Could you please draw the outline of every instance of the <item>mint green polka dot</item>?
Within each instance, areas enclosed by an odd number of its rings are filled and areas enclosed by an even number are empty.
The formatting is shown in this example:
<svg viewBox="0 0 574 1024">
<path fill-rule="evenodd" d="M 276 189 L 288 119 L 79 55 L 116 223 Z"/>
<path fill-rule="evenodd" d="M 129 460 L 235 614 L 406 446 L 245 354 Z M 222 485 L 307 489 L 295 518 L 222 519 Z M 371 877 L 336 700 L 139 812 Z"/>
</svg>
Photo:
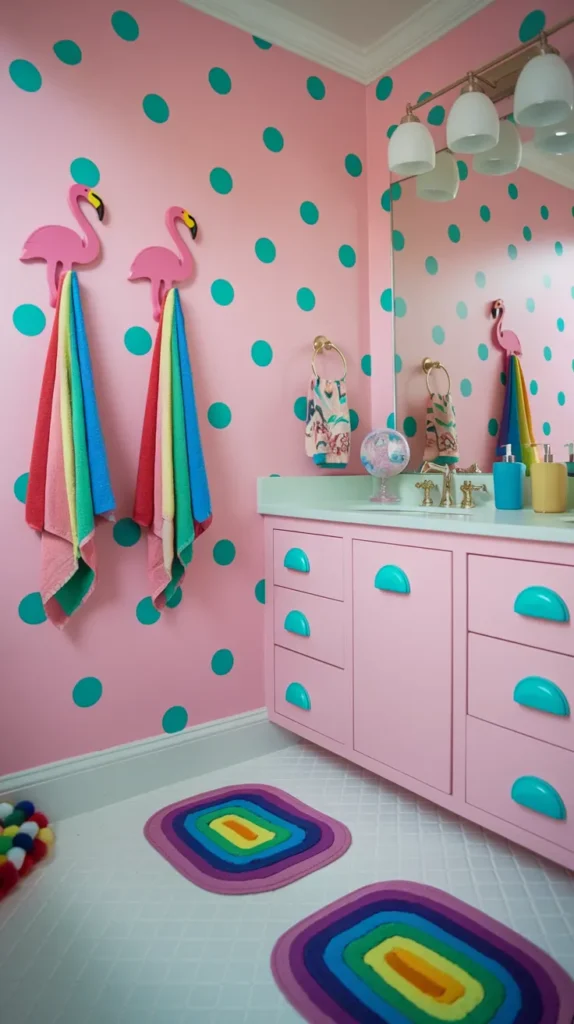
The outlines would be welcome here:
<svg viewBox="0 0 574 1024">
<path fill-rule="evenodd" d="M 271 362 L 273 358 L 273 350 L 270 344 L 264 340 L 258 340 L 251 346 L 251 356 L 253 361 L 257 366 L 264 367 L 268 366 Z"/>
<path fill-rule="evenodd" d="M 392 233 L 392 246 L 395 251 L 402 251 L 405 246 L 405 239 L 403 233 L 395 228 Z"/>
<path fill-rule="evenodd" d="M 405 316 L 407 312 L 407 304 L 405 300 L 401 297 L 395 297 L 394 308 L 395 316 L 401 318 Z"/>
<path fill-rule="evenodd" d="M 152 598 L 148 596 L 140 600 L 136 608 L 136 616 L 139 622 L 144 625 L 151 625 L 157 623 L 161 617 L 161 613 L 154 607 Z"/>
<path fill-rule="evenodd" d="M 169 107 L 166 101 L 159 94 L 151 93 L 145 96 L 142 102 L 143 109 L 146 116 L 152 121 L 159 124 L 164 123 L 168 120 L 170 113 Z"/>
<path fill-rule="evenodd" d="M 272 47 L 272 43 L 255 35 L 252 37 L 254 42 L 257 47 L 263 50 L 268 50 Z"/>
<path fill-rule="evenodd" d="M 389 430 L 390 429 L 395 429 L 395 414 L 396 413 L 392 412 L 387 416 L 386 425 Z"/>
<path fill-rule="evenodd" d="M 545 421 L 542 426 L 542 429 L 545 436 L 549 436 L 551 432 L 551 424 L 547 421 Z"/>
<path fill-rule="evenodd" d="M 233 302 L 234 298 L 234 289 L 230 282 L 225 279 L 216 279 L 212 284 L 210 289 L 212 298 L 218 305 L 227 306 Z"/>
<path fill-rule="evenodd" d="M 181 587 L 177 586 L 173 591 L 170 597 L 166 599 L 166 606 L 171 609 L 176 608 L 181 602 L 183 594 Z"/>
<path fill-rule="evenodd" d="M 445 332 L 443 326 L 438 325 L 433 326 L 431 334 L 433 342 L 439 345 L 443 344 L 445 340 Z"/>
<path fill-rule="evenodd" d="M 355 431 L 359 425 L 360 421 L 359 414 L 353 409 L 349 409 L 349 415 L 350 425 L 351 431 Z"/>
<path fill-rule="evenodd" d="M 428 274 L 432 275 L 436 275 L 439 269 L 439 265 L 437 260 L 434 256 L 430 256 L 425 259 L 425 269 Z"/>
<path fill-rule="evenodd" d="M 370 377 L 372 372 L 372 360 L 370 354 L 365 354 L 361 359 L 361 370 L 365 375 Z"/>
<path fill-rule="evenodd" d="M 306 421 L 307 415 L 307 401 L 305 397 L 301 396 L 296 399 L 294 404 L 293 409 L 295 415 L 298 419 L 302 421 Z"/>
<path fill-rule="evenodd" d="M 221 539 L 214 544 L 213 551 L 213 558 L 217 565 L 227 566 L 234 561 L 236 554 L 236 548 L 232 541 L 228 539 Z"/>
<path fill-rule="evenodd" d="M 219 167 L 214 167 L 210 173 L 209 179 L 212 189 L 219 194 L 226 195 L 230 193 L 233 187 L 233 180 L 231 175 L 225 168 Z"/>
<path fill-rule="evenodd" d="M 284 148 L 284 139 L 282 133 L 277 128 L 269 126 L 263 132 L 262 138 L 266 148 L 272 152 L 278 153 Z"/>
<path fill-rule="evenodd" d="M 520 42 L 524 43 L 529 41 L 538 35 L 544 29 L 546 21 L 546 16 L 543 10 L 536 9 L 531 11 L 522 21 L 518 33 Z"/>
<path fill-rule="evenodd" d="M 312 225 L 316 224 L 319 218 L 319 212 L 317 207 L 312 201 L 304 201 L 300 207 L 300 215 L 303 221 L 307 224 Z"/>
<path fill-rule="evenodd" d="M 396 124 L 391 124 L 388 128 L 386 132 L 386 135 L 389 140 L 397 129 L 398 125 Z"/>
<path fill-rule="evenodd" d="M 549 210 L 547 206 L 543 204 L 540 208 L 540 215 L 543 220 L 548 220 L 549 218 Z"/>
<path fill-rule="evenodd" d="M 466 319 L 468 315 L 468 307 L 464 301 L 459 301 L 456 305 L 456 310 L 457 316 L 461 319 Z"/>
<path fill-rule="evenodd" d="M 381 306 L 385 312 L 392 312 L 393 306 L 393 297 L 391 288 L 386 288 L 382 293 L 380 298 L 380 302 Z"/>
<path fill-rule="evenodd" d="M 53 50 L 57 58 L 63 63 L 71 66 L 79 64 L 82 59 L 82 51 L 78 44 L 71 40 L 60 40 L 53 45 Z"/>
<path fill-rule="evenodd" d="M 207 416 L 209 424 L 217 429 L 224 429 L 231 423 L 232 415 L 230 407 L 226 403 L 220 402 L 215 402 L 210 405 L 207 412 Z"/>
<path fill-rule="evenodd" d="M 189 716 L 185 707 L 175 705 L 166 710 L 162 718 L 162 727 L 164 732 L 170 734 L 176 733 L 185 729 L 188 723 Z"/>
<path fill-rule="evenodd" d="M 325 97 L 326 89 L 323 81 L 318 76 L 309 76 L 307 79 L 307 90 L 310 96 L 315 100 L 320 101 Z"/>
<path fill-rule="evenodd" d="M 532 396 L 536 396 L 538 394 L 539 386 L 537 381 L 533 379 L 530 383 L 529 388 L 530 392 Z"/>
<path fill-rule="evenodd" d="M 491 212 L 489 206 L 482 204 L 479 211 L 480 217 L 485 223 L 489 222 L 491 218 Z"/>
<path fill-rule="evenodd" d="M 356 154 L 350 153 L 345 158 L 345 168 L 348 174 L 353 177 L 359 177 L 362 172 L 362 162 Z"/>
<path fill-rule="evenodd" d="M 119 37 L 125 41 L 135 41 L 139 36 L 139 25 L 135 18 L 127 12 L 122 10 L 116 10 L 111 17 L 111 24 L 113 29 Z"/>
<path fill-rule="evenodd" d="M 460 383 L 460 391 L 462 396 L 466 398 L 471 396 L 472 392 L 472 382 L 467 378 L 463 378 Z"/>
<path fill-rule="evenodd" d="M 484 343 L 480 343 L 478 347 L 477 351 L 479 359 L 482 361 L 487 361 L 489 357 L 489 347 Z"/>
<path fill-rule="evenodd" d="M 441 105 L 434 105 L 428 114 L 427 119 L 428 124 L 435 126 L 439 126 L 443 124 L 445 117 L 445 108 Z"/>
<path fill-rule="evenodd" d="M 90 188 L 95 188 L 98 184 L 100 180 L 100 172 L 98 167 L 91 159 L 80 157 L 73 160 L 70 165 L 70 173 L 73 179 L 76 183 L 84 185 Z"/>
<path fill-rule="evenodd" d="M 552 283 L 551 278 L 549 275 L 544 275 L 542 281 L 543 279 L 543 283 L 546 288 L 550 288 Z"/>
<path fill-rule="evenodd" d="M 563 318 L 559 317 L 556 322 L 556 325 L 559 332 L 563 332 L 565 329 L 565 322 Z"/>
<path fill-rule="evenodd" d="M 47 617 L 43 605 L 41 596 L 39 592 L 31 592 L 24 597 L 20 602 L 18 608 L 18 613 L 21 620 L 25 623 L 31 625 L 41 624 L 46 621 Z"/>
<path fill-rule="evenodd" d="M 475 282 L 478 287 L 484 288 L 486 284 L 486 276 L 484 272 L 478 271 L 475 275 Z"/>
<path fill-rule="evenodd" d="M 217 94 L 224 95 L 228 94 L 231 91 L 232 85 L 231 79 L 228 73 L 223 69 L 219 67 L 212 67 L 208 74 L 208 80 L 211 87 Z"/>
<path fill-rule="evenodd" d="M 544 359 L 547 361 L 551 361 L 552 357 L 552 351 L 550 347 L 549 346 L 545 346 L 543 350 Z"/>
<path fill-rule="evenodd" d="M 512 260 L 516 260 L 518 253 L 517 247 L 513 244 L 509 244 L 507 249 L 509 258 Z"/>
<path fill-rule="evenodd" d="M 535 308 L 535 302 L 533 298 L 529 297 L 526 301 L 526 308 L 528 312 L 534 312 Z"/>
<path fill-rule="evenodd" d="M 455 224 L 451 224 L 448 228 L 448 232 L 447 232 L 449 240 L 454 243 L 459 243 L 461 236 L 461 232 L 459 227 Z"/>
<path fill-rule="evenodd" d="M 566 396 L 564 392 L 563 391 L 559 391 L 557 395 L 557 399 L 558 403 L 560 406 L 564 406 L 566 401 Z"/>
<path fill-rule="evenodd" d="M 256 599 L 259 603 L 264 604 L 266 603 L 266 583 L 265 579 L 260 579 L 255 586 L 254 591 Z"/>
<path fill-rule="evenodd" d="M 344 267 L 351 268 L 356 264 L 356 254 L 354 249 L 352 246 L 345 244 L 340 247 L 338 254 L 339 260 Z"/>
<path fill-rule="evenodd" d="M 401 356 L 397 353 L 395 353 L 394 358 L 394 367 L 395 373 L 400 373 L 403 365 Z"/>
<path fill-rule="evenodd" d="M 460 181 L 465 181 L 468 177 L 469 172 L 467 163 L 463 159 L 457 160 L 457 164 Z"/>
<path fill-rule="evenodd" d="M 116 543 L 123 547 L 130 547 L 135 545 L 139 540 L 141 536 L 141 527 L 131 517 L 127 517 L 121 519 L 113 525 L 113 536 Z"/>
<path fill-rule="evenodd" d="M 524 226 L 523 231 L 522 233 L 524 238 L 527 242 L 531 241 L 532 237 L 532 231 L 530 227 L 528 226 Z"/>
<path fill-rule="evenodd" d="M 388 75 L 386 75 L 379 80 L 376 87 L 375 93 L 377 100 L 384 101 L 389 98 L 393 90 L 394 83 L 392 77 Z"/>
<path fill-rule="evenodd" d="M 149 332 L 144 328 L 140 326 L 132 326 L 125 331 L 124 338 L 124 342 L 125 346 L 130 353 L 138 356 L 143 355 L 150 351 L 152 344 L 152 338 Z"/>
<path fill-rule="evenodd" d="M 37 67 L 29 61 L 22 59 L 16 59 L 11 62 L 9 66 L 9 74 L 14 84 L 23 91 L 32 92 L 38 91 L 42 85 L 42 77 Z"/>
<path fill-rule="evenodd" d="M 298 289 L 296 297 L 297 304 L 301 310 L 309 312 L 313 310 L 315 306 L 315 296 L 312 290 L 306 287 L 303 287 Z"/>
<path fill-rule="evenodd" d="M 556 241 L 554 246 L 556 254 L 558 255 L 562 255 L 564 250 L 563 245 L 560 241 Z"/>
<path fill-rule="evenodd" d="M 75 705 L 81 708 L 88 708 L 93 706 L 102 698 L 103 688 L 101 681 L 94 677 L 84 677 L 77 682 L 73 688 L 72 694 L 72 698 Z"/>
<path fill-rule="evenodd" d="M 403 431 L 405 435 L 409 438 L 415 436 L 417 429 L 417 424 L 416 419 L 412 416 L 407 416 L 403 422 Z"/>
<path fill-rule="evenodd" d="M 519 192 L 516 183 L 510 183 L 507 190 L 509 197 L 513 200 L 517 200 Z"/>
<path fill-rule="evenodd" d="M 497 435 L 499 427 L 498 426 L 498 422 L 496 418 L 491 418 L 488 423 L 488 432 L 490 436 L 494 437 Z"/>
<path fill-rule="evenodd" d="M 33 304 L 23 304 L 15 308 L 12 317 L 14 327 L 22 334 L 28 336 L 37 336 L 43 331 L 46 325 L 46 317 L 42 310 L 37 306 Z"/>
<path fill-rule="evenodd" d="M 29 473 L 25 472 L 19 476 L 14 483 L 13 488 L 14 494 L 18 501 L 25 503 L 26 501 Z"/>
<path fill-rule="evenodd" d="M 276 248 L 273 242 L 268 238 L 262 237 L 257 240 L 255 244 L 255 254 L 260 261 L 267 264 L 272 263 L 276 257 Z"/>
<path fill-rule="evenodd" d="M 229 673 L 233 667 L 234 659 L 232 652 L 227 649 L 221 649 L 215 652 L 211 660 L 211 667 L 214 674 L 219 675 L 225 675 Z"/>
</svg>

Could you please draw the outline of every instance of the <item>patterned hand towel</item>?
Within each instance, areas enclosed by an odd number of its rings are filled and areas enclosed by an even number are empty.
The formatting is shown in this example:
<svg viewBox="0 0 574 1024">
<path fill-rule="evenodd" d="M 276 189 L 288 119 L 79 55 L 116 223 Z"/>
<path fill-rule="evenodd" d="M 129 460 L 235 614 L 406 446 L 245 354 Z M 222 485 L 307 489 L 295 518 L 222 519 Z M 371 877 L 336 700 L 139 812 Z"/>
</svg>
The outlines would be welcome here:
<svg viewBox="0 0 574 1024">
<path fill-rule="evenodd" d="M 313 376 L 310 381 L 308 394 L 305 437 L 305 452 L 319 467 L 345 469 L 350 458 L 351 440 L 350 424 L 345 380 L 331 380 Z"/>
<path fill-rule="evenodd" d="M 456 414 L 450 393 L 444 395 L 434 394 L 429 395 L 426 420 L 426 437 L 423 461 L 434 462 L 440 465 L 452 464 L 458 462 L 460 457 L 456 427 Z"/>
</svg>

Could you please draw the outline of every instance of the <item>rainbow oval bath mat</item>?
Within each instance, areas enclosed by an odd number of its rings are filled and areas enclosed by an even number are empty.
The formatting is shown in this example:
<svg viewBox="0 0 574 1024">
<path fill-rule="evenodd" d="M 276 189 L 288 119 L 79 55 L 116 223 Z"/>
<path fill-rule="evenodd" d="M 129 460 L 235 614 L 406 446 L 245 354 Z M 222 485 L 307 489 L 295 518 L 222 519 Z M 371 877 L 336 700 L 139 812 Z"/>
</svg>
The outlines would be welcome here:
<svg viewBox="0 0 574 1024">
<path fill-rule="evenodd" d="M 574 1012 L 574 982 L 549 956 L 508 928 L 479 911 L 437 889 L 423 885 L 397 881 L 363 887 L 334 902 L 294 926 L 277 941 L 270 960 L 277 985 L 306 1021 L 316 1024 L 442 1024 L 455 1021 L 467 1024 L 572 1024 Z"/>
<path fill-rule="evenodd" d="M 184 876 L 202 888 L 221 894 L 252 894 L 280 888 L 338 859 L 350 847 L 351 835 L 343 824 L 313 809 L 282 790 L 266 785 L 239 785 L 213 790 L 171 805 L 155 813 L 146 824 L 144 834 L 157 851 Z"/>
</svg>

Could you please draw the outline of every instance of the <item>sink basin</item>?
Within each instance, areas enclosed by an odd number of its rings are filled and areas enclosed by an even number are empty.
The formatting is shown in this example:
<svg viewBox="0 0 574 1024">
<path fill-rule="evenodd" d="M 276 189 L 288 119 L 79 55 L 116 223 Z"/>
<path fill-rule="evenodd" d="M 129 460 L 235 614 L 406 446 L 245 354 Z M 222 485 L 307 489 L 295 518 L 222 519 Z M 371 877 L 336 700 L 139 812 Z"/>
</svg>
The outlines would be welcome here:
<svg viewBox="0 0 574 1024">
<path fill-rule="evenodd" d="M 410 505 L 399 503 L 386 505 L 370 502 L 363 504 L 352 506 L 353 511 L 371 512 L 377 514 L 381 513 L 408 514 L 418 514 L 424 516 L 448 516 L 457 515 L 468 516 L 472 514 L 472 510 L 463 509 L 458 507 L 424 507 L 420 505 Z"/>
</svg>

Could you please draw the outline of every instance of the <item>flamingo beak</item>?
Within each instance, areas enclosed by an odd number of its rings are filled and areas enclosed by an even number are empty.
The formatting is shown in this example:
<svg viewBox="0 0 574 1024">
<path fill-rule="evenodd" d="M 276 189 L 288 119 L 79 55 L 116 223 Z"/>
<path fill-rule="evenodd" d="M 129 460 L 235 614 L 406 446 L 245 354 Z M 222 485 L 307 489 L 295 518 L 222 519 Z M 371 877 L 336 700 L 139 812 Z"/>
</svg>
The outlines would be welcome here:
<svg viewBox="0 0 574 1024">
<path fill-rule="evenodd" d="M 190 230 L 193 241 L 196 238 L 198 229 L 197 223 L 194 217 L 186 211 L 184 211 L 182 218 L 186 225 Z"/>
<path fill-rule="evenodd" d="M 88 202 L 95 208 L 100 222 L 103 220 L 105 209 L 103 202 L 99 196 L 94 192 L 90 190 L 87 196 Z"/>
</svg>

